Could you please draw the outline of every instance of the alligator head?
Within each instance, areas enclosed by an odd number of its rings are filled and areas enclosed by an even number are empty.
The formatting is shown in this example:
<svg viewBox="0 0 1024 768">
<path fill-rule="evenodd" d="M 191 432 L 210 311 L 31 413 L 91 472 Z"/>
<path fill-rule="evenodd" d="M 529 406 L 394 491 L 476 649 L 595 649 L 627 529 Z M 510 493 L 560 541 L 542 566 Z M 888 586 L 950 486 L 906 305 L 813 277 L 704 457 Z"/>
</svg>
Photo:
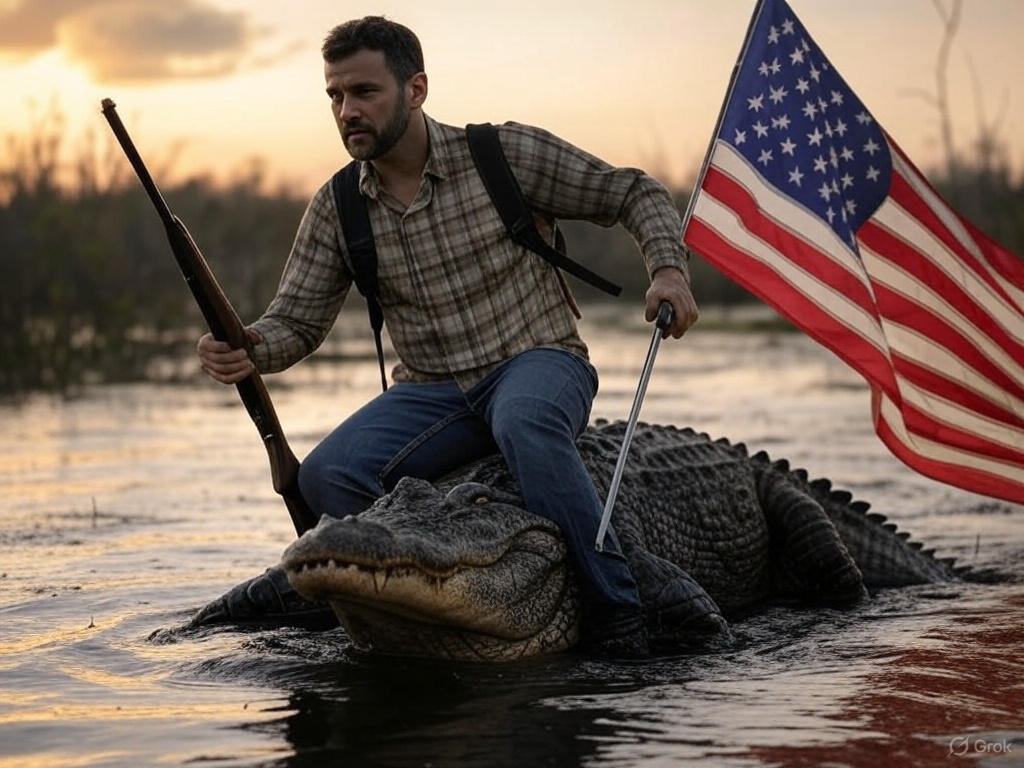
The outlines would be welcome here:
<svg viewBox="0 0 1024 768">
<path fill-rule="evenodd" d="M 376 653 L 430 656 L 472 660 L 505 660 L 560 650 L 576 643 L 578 635 L 576 588 L 560 532 L 554 524 L 521 508 L 518 498 L 476 482 L 463 483 L 444 494 L 427 482 L 406 477 L 387 495 L 362 514 L 341 519 L 325 518 L 286 550 L 281 563 L 293 587 L 308 600 L 327 600 L 356 647 L 372 647 Z"/>
</svg>

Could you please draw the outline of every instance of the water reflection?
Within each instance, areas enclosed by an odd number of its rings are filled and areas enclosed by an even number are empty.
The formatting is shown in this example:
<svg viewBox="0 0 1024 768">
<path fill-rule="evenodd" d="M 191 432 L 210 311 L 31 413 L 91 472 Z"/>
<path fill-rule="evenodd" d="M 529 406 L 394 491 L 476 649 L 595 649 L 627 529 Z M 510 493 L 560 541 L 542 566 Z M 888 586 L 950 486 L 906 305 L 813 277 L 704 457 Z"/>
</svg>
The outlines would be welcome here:
<svg viewBox="0 0 1024 768">
<path fill-rule="evenodd" d="M 850 701 L 843 717 L 851 721 L 862 721 L 871 734 L 856 734 L 850 742 L 837 746 L 828 744 L 775 746 L 751 751 L 760 761 L 800 767 L 832 764 L 865 768 L 896 759 L 903 765 L 938 765 L 953 757 L 992 761 L 993 765 L 1024 765 L 1024 692 L 1020 666 L 1024 653 L 1024 590 L 1018 588 L 965 587 L 954 603 L 928 614 L 900 616 L 898 636 L 877 652 L 860 694 Z M 905 602 L 906 595 L 892 597 L 895 603 Z"/>
<path fill-rule="evenodd" d="M 967 586 L 885 593 L 855 612 L 773 609 L 736 627 L 737 645 L 728 651 L 623 664 L 603 663 L 570 654 L 499 667 L 369 657 L 352 653 L 336 634 L 334 643 L 313 642 L 307 633 L 261 638 L 248 643 L 250 665 L 244 676 L 287 691 L 280 715 L 241 727 L 287 743 L 291 753 L 261 764 L 268 766 L 313 766 L 336 762 L 364 766 L 457 766 L 465 768 L 535 765 L 576 766 L 665 766 L 683 764 L 718 766 L 875 766 L 894 760 L 905 766 L 934 766 L 967 743 L 973 757 L 1015 766 L 1024 750 L 1024 691 L 1020 685 L 1024 591 L 1020 586 Z M 242 672 L 224 663 L 206 666 L 206 673 L 229 678 Z"/>
<path fill-rule="evenodd" d="M 545 703 L 553 697 L 581 696 L 611 689 L 622 695 L 641 690 L 646 683 L 616 674 L 614 668 L 602 668 L 568 656 L 509 665 L 501 668 L 422 661 L 360 659 L 307 671 L 308 680 L 293 680 L 284 717 L 246 727 L 285 738 L 295 753 L 270 762 L 266 766 L 320 766 L 333 763 L 394 768 L 414 766 L 493 768 L 504 766 L 584 765 L 597 755 L 602 740 L 614 738 L 615 702 L 599 709 L 554 707 Z"/>
</svg>

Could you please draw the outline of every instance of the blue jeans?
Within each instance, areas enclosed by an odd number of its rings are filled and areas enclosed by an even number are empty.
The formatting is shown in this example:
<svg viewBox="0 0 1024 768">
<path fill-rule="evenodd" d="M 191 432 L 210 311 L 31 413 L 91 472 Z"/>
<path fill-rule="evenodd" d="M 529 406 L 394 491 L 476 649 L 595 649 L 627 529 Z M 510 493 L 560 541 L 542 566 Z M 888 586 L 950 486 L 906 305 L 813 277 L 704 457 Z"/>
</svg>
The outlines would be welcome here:
<svg viewBox="0 0 1024 768">
<path fill-rule="evenodd" d="M 621 552 L 613 530 L 609 529 L 603 553 L 593 546 L 604 505 L 574 443 L 587 424 L 599 381 L 593 367 L 579 356 L 560 350 L 537 348 L 509 360 L 464 394 L 454 382 L 397 383 L 345 420 L 304 459 L 299 472 L 300 490 L 315 513 L 340 517 L 361 512 L 407 475 L 432 481 L 470 461 L 500 449 L 521 489 L 527 510 L 557 523 L 563 534 L 580 585 L 583 639 L 619 634 L 640 626 L 640 605 L 636 585 Z"/>
</svg>

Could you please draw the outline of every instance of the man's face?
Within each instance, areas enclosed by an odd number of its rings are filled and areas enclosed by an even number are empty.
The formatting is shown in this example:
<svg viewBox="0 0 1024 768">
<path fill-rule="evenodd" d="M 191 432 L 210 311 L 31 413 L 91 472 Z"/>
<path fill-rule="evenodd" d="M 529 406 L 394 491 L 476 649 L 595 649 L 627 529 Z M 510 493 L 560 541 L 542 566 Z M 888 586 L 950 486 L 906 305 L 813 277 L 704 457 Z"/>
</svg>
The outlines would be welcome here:
<svg viewBox="0 0 1024 768">
<path fill-rule="evenodd" d="M 377 51 L 363 50 L 337 62 L 325 62 L 326 90 L 332 101 L 332 110 L 345 147 L 353 158 L 366 161 L 377 159 L 387 154 L 404 134 L 410 122 L 409 98 L 404 84 L 399 84 L 385 64 L 384 53 Z"/>
</svg>

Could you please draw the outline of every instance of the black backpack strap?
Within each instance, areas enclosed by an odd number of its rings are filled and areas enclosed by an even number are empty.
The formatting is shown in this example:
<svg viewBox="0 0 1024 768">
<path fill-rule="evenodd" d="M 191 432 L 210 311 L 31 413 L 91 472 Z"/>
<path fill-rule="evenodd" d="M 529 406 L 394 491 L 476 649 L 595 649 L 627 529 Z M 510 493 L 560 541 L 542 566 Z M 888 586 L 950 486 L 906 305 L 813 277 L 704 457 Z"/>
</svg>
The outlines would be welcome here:
<svg viewBox="0 0 1024 768">
<path fill-rule="evenodd" d="M 384 321 L 383 312 L 378 299 L 377 258 L 373 233 L 366 202 L 359 190 L 360 165 L 358 161 L 352 161 L 332 177 L 332 189 L 348 252 L 353 268 L 356 287 L 366 300 L 370 324 L 373 331 L 382 382 L 382 390 L 387 391 L 387 386 L 381 333 Z"/>
<path fill-rule="evenodd" d="M 488 192 L 512 240 L 521 246 L 532 251 L 557 267 L 607 293 L 616 296 L 621 293 L 621 287 L 607 280 L 566 256 L 564 242 L 560 232 L 556 230 L 556 248 L 551 246 L 540 233 L 518 183 L 508 163 L 501 145 L 497 129 L 492 123 L 466 125 L 467 138 L 474 162 Z"/>
</svg>

